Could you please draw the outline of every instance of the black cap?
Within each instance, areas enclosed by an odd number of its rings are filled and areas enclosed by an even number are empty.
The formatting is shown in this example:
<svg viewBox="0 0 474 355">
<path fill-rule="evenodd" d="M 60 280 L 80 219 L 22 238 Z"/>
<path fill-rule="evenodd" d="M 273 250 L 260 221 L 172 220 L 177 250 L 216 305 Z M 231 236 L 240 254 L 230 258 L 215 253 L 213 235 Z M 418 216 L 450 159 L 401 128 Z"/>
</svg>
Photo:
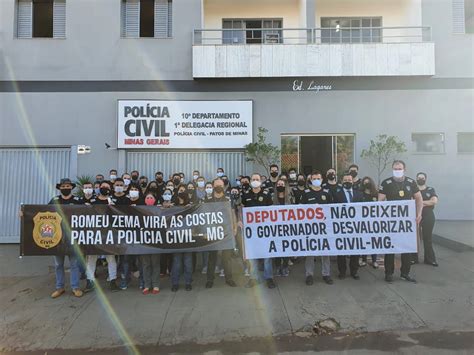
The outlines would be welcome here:
<svg viewBox="0 0 474 355">
<path fill-rule="evenodd" d="M 60 189 L 60 185 L 65 184 L 71 184 L 73 189 L 76 187 L 76 184 L 72 182 L 69 178 L 62 178 L 58 184 L 56 184 L 56 189 Z"/>
</svg>

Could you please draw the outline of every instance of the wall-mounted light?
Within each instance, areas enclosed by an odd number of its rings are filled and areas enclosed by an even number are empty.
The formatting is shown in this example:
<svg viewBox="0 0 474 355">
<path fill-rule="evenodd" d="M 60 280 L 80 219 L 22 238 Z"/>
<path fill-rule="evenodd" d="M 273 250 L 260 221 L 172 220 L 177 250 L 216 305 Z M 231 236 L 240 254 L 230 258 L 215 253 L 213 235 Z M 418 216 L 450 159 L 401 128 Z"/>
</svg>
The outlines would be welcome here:
<svg viewBox="0 0 474 355">
<path fill-rule="evenodd" d="M 77 153 L 83 155 L 83 154 L 87 154 L 91 153 L 91 148 L 90 146 L 82 145 L 78 145 L 77 148 Z"/>
</svg>

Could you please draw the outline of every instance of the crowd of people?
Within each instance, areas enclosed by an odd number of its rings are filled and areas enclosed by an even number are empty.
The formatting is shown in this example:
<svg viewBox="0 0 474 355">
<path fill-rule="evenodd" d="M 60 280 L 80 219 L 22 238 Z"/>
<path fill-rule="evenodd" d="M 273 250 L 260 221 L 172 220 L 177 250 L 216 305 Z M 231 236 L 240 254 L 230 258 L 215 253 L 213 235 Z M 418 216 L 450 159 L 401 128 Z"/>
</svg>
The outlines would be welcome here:
<svg viewBox="0 0 474 355">
<path fill-rule="evenodd" d="M 184 173 L 175 173 L 167 177 L 159 170 L 151 180 L 135 170 L 119 176 L 117 170 L 110 170 L 107 179 L 101 174 L 97 174 L 94 181 L 83 181 L 80 187 L 66 177 L 55 186 L 61 192 L 51 200 L 49 204 L 124 205 L 134 206 L 145 205 L 161 208 L 222 201 L 230 201 L 239 227 L 235 236 L 237 248 L 233 250 L 141 255 L 69 255 L 71 283 L 72 292 L 77 298 L 96 289 L 96 267 L 100 262 L 107 266 L 109 287 L 113 291 L 128 289 L 132 273 L 138 277 L 140 290 L 144 294 L 158 294 L 160 290 L 160 278 L 170 276 L 172 292 L 178 291 L 181 276 L 184 276 L 185 290 L 192 290 L 193 273 L 196 269 L 199 259 L 202 273 L 206 275 L 206 288 L 213 288 L 216 273 L 225 278 L 225 283 L 231 287 L 236 287 L 232 258 L 240 260 L 244 274 L 248 279 L 245 287 L 252 287 L 261 282 L 265 282 L 268 288 L 275 288 L 275 276 L 289 277 L 291 264 L 304 260 L 305 283 L 309 286 L 314 283 L 315 257 L 289 258 L 277 258 L 258 260 L 246 260 L 242 259 L 241 216 L 241 207 L 300 204 L 348 203 L 415 199 L 417 209 L 417 217 L 424 248 L 424 263 L 438 267 L 432 245 L 432 233 L 435 221 L 433 210 L 438 200 L 435 190 L 427 185 L 427 173 L 419 172 L 414 180 L 405 175 L 406 164 L 399 159 L 392 163 L 392 176 L 384 180 L 378 189 L 371 176 L 359 177 L 359 167 L 354 163 L 338 178 L 335 169 L 330 169 L 325 172 L 315 171 L 308 175 L 300 174 L 294 168 L 282 173 L 277 165 L 271 165 L 268 177 L 257 173 L 247 176 L 241 175 L 231 182 L 223 168 L 218 168 L 215 177 L 204 177 L 195 169 L 188 181 Z M 353 256 L 339 255 L 337 259 L 338 278 L 342 280 L 349 274 L 355 280 L 359 279 L 358 268 L 368 265 L 367 255 Z M 56 279 L 56 288 L 51 297 L 56 298 L 65 293 L 64 256 L 54 256 Z M 411 282 L 417 282 L 410 274 L 412 264 L 418 263 L 418 253 L 401 255 L 401 279 Z M 332 285 L 330 256 L 321 256 L 322 278 L 326 284 Z M 385 280 L 392 283 L 394 271 L 394 254 L 388 254 L 384 256 Z M 370 255 L 370 265 L 374 268 L 379 268 L 378 255 Z M 80 286 L 80 279 L 87 279 L 84 290 Z"/>
</svg>

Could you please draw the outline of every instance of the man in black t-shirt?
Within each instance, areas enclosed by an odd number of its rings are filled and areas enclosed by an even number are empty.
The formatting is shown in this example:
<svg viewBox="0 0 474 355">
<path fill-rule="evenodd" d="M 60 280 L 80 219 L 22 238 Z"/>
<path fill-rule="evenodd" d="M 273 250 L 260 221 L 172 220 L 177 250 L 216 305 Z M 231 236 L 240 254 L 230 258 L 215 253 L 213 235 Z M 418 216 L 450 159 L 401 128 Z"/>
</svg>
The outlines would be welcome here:
<svg viewBox="0 0 474 355">
<path fill-rule="evenodd" d="M 417 226 L 420 222 L 423 205 L 423 200 L 418 187 L 414 180 L 405 176 L 405 163 L 400 160 L 395 160 L 392 165 L 393 176 L 383 181 L 379 189 L 379 201 L 386 201 L 409 200 L 414 199 L 416 204 L 416 220 Z M 405 253 L 401 255 L 401 278 L 407 281 L 416 283 L 416 280 L 409 275 L 411 264 L 411 254 Z M 394 254 L 386 254 L 384 258 L 385 272 L 385 281 L 389 282 L 393 282 L 394 264 Z"/>
</svg>

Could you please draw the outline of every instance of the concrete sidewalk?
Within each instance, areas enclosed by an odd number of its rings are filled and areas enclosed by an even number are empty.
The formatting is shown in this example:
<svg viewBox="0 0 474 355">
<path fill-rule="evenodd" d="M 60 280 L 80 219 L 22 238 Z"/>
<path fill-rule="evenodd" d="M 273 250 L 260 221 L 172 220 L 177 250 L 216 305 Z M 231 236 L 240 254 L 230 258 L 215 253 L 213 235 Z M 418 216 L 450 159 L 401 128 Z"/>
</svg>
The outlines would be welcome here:
<svg viewBox="0 0 474 355">
<path fill-rule="evenodd" d="M 474 250 L 474 221 L 462 220 L 437 220 L 433 232 L 433 241 L 438 244 L 453 250 L 458 251 Z"/>
<path fill-rule="evenodd" d="M 474 330 L 473 286 L 474 276 L 474 252 L 457 252 L 436 246 L 440 268 L 435 268 L 422 264 L 413 266 L 413 274 L 420 283 L 412 284 L 396 279 L 392 285 L 383 281 L 383 269 L 362 268 L 360 272 L 361 280 L 335 280 L 334 285 L 325 285 L 318 276 L 314 286 L 305 286 L 302 262 L 294 265 L 288 278 L 276 278 L 277 288 L 272 290 L 260 285 L 254 289 L 232 288 L 225 285 L 222 278 L 217 277 L 214 289 L 204 289 L 205 276 L 195 272 L 192 292 L 187 292 L 182 288 L 176 293 L 171 292 L 168 278 L 162 279 L 162 292 L 158 295 L 142 296 L 135 279 L 128 290 L 112 293 L 106 288 L 103 294 L 95 292 L 78 299 L 68 294 L 53 301 L 49 296 L 54 287 L 54 276 L 51 257 L 30 257 L 18 258 L 18 246 L 4 245 L 0 247 L 0 351 L 64 349 L 101 349 L 132 343 L 138 345 L 167 345 L 185 343 L 203 344 L 224 341 L 237 341 L 250 338 L 282 336 L 308 330 L 316 321 L 330 317 L 340 323 L 342 331 L 351 333 L 398 330 Z M 246 280 L 239 276 L 236 281 L 242 287 Z M 337 275 L 337 266 L 332 263 L 332 275 Z M 99 278 L 105 278 L 102 270 Z M 319 275 L 319 264 L 315 275 Z"/>
</svg>

